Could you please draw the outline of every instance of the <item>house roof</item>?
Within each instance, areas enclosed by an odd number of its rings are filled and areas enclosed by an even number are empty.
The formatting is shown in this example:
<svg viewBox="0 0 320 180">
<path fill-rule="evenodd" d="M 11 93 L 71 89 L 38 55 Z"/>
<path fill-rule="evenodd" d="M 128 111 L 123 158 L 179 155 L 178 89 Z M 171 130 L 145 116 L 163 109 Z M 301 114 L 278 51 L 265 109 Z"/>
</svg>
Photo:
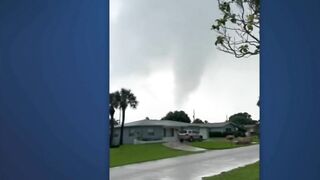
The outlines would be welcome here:
<svg viewBox="0 0 320 180">
<path fill-rule="evenodd" d="M 138 120 L 140 121 L 136 121 L 127 123 L 126 122 L 124 126 L 127 127 L 148 126 L 156 126 L 175 127 L 212 127 L 223 127 L 231 123 L 229 122 L 212 123 L 202 124 L 197 124 L 180 122 L 168 120 Z M 232 122 L 231 124 L 233 124 Z M 117 127 L 119 127 L 118 125 Z"/>
<path fill-rule="evenodd" d="M 219 123 L 212 123 L 202 124 L 205 125 L 207 127 L 223 127 L 231 123 L 229 122 L 221 122 Z"/>
<path fill-rule="evenodd" d="M 175 121 L 165 120 L 139 120 L 141 121 L 136 121 L 128 123 L 127 123 L 123 126 L 127 127 L 140 126 L 161 126 L 178 127 L 183 127 L 190 126 L 190 124 L 188 123 L 179 122 Z"/>
</svg>

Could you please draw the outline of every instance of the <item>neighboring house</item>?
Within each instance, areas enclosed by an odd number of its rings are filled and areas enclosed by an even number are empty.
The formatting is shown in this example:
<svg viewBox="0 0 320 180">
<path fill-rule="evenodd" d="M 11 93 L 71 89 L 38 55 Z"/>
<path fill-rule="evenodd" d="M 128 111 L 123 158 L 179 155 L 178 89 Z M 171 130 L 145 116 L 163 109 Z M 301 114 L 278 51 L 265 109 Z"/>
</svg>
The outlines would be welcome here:
<svg viewBox="0 0 320 180">
<path fill-rule="evenodd" d="M 253 135 L 259 134 L 259 124 L 252 124 L 250 125 L 244 125 L 244 127 L 248 133 L 249 132 L 252 136 Z"/>
<path fill-rule="evenodd" d="M 231 122 L 223 122 L 219 123 L 210 123 L 206 124 L 207 128 L 208 126 L 209 132 L 215 132 L 226 133 L 230 133 L 240 130 L 238 129 L 242 128 L 237 125 Z"/>
<path fill-rule="evenodd" d="M 179 131 L 186 129 L 191 129 L 199 132 L 200 135 L 202 135 L 203 139 L 208 139 L 210 132 L 234 132 L 238 130 L 238 127 L 232 123 L 227 122 L 223 123 L 194 124 L 167 120 L 141 120 L 139 121 L 132 122 L 124 124 L 123 141 L 124 144 L 134 144 L 156 142 L 161 142 L 178 141 L 178 135 Z M 120 135 L 120 126 L 116 126 L 114 130 L 114 139 L 113 141 L 116 145 L 119 141 Z"/>
<path fill-rule="evenodd" d="M 222 122 L 220 123 L 211 123 L 205 124 L 208 129 L 209 133 L 209 137 L 224 137 L 227 135 L 235 134 L 235 133 L 239 135 L 242 134 L 244 134 L 245 130 L 244 128 L 234 123 L 230 122 Z"/>
</svg>

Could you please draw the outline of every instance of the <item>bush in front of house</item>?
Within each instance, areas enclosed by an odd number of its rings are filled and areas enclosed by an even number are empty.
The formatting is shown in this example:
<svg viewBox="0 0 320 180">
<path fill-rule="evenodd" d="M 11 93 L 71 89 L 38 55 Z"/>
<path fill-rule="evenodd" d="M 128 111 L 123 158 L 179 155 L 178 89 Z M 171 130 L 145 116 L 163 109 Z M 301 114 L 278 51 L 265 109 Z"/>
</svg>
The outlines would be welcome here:
<svg viewBox="0 0 320 180">
<path fill-rule="evenodd" d="M 238 137 L 235 141 L 236 144 L 241 145 L 246 145 L 251 144 L 252 140 L 251 137 Z"/>
<path fill-rule="evenodd" d="M 245 133 L 238 131 L 234 132 L 209 132 L 209 137 L 225 137 L 229 135 L 233 135 L 235 137 L 244 137 L 245 135 Z"/>
<path fill-rule="evenodd" d="M 232 134 L 236 137 L 245 137 L 245 133 L 240 131 L 237 131 Z"/>
<path fill-rule="evenodd" d="M 236 137 L 233 135 L 227 135 L 226 138 L 227 140 L 231 141 Z"/>
</svg>

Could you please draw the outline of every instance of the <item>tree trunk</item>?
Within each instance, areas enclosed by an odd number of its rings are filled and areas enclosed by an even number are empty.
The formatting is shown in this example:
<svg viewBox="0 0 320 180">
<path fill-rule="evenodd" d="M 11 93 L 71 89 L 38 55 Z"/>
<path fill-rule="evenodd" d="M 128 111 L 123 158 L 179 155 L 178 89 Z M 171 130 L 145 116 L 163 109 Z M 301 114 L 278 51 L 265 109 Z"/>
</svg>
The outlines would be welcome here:
<svg viewBox="0 0 320 180">
<path fill-rule="evenodd" d="M 113 107 L 110 107 L 109 112 L 110 110 L 111 121 L 109 118 L 110 130 L 110 135 L 109 144 L 111 148 L 113 144 L 114 129 L 114 115 L 115 111 Z"/>
<path fill-rule="evenodd" d="M 109 138 L 110 147 L 112 147 L 113 143 L 114 128 L 114 119 L 112 115 L 110 122 L 110 128 L 111 126 L 110 131 L 110 140 Z"/>
<path fill-rule="evenodd" d="M 125 115 L 125 109 L 122 109 L 122 117 L 121 128 L 120 137 L 120 141 L 119 145 L 123 145 L 123 135 L 124 129 Z"/>
</svg>

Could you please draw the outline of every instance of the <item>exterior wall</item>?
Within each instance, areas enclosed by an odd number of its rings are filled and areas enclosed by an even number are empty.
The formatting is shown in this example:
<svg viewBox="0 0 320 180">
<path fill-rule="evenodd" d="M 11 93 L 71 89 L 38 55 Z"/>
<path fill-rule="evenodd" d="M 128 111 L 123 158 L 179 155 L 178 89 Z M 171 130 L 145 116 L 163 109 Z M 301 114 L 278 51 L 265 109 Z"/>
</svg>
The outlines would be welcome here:
<svg viewBox="0 0 320 180">
<path fill-rule="evenodd" d="M 114 132 L 113 139 L 113 145 L 117 145 L 119 143 L 120 135 L 120 128 L 115 128 L 113 134 Z"/>
<path fill-rule="evenodd" d="M 162 127 L 154 126 L 149 127 L 145 126 L 147 127 L 126 127 L 124 128 L 123 137 L 123 143 L 126 144 L 134 144 L 135 140 L 135 139 L 145 141 L 149 140 L 150 141 L 158 140 L 162 140 L 164 134 L 163 129 Z M 120 139 L 120 128 L 115 128 L 114 133 L 113 143 L 117 145 Z"/>
<path fill-rule="evenodd" d="M 163 137 L 163 129 L 164 128 L 155 126 L 153 127 L 139 127 L 135 130 L 137 130 L 136 137 L 139 140 L 161 140 Z"/>
<path fill-rule="evenodd" d="M 255 132 L 255 128 L 253 127 L 249 128 L 247 128 L 247 132 L 254 133 Z"/>
<path fill-rule="evenodd" d="M 174 141 L 178 139 L 178 134 L 179 130 L 177 128 L 171 127 L 164 127 L 163 130 L 164 131 L 163 134 L 163 139 L 165 142 Z"/>
<path fill-rule="evenodd" d="M 225 132 L 225 128 L 223 127 L 210 127 L 209 130 L 211 132 L 221 132 L 221 133 Z"/>
<path fill-rule="evenodd" d="M 209 132 L 208 128 L 200 128 L 200 132 L 199 130 L 200 135 L 202 135 L 203 139 L 208 139 L 209 137 Z"/>
<path fill-rule="evenodd" d="M 227 131 L 228 128 L 230 128 L 230 131 L 233 132 L 237 131 L 237 129 L 234 125 L 230 124 L 227 125 L 223 127 L 210 127 L 209 130 L 211 132 L 219 132 L 223 133 Z"/>
<path fill-rule="evenodd" d="M 181 129 L 188 130 L 192 130 L 200 132 L 198 131 L 200 131 L 200 127 L 192 126 L 188 127 L 184 127 Z"/>
<path fill-rule="evenodd" d="M 251 134 L 258 134 L 259 132 L 259 126 L 257 125 L 249 127 L 245 127 L 246 131 L 250 133 Z"/>
<path fill-rule="evenodd" d="M 228 129 L 229 127 L 231 132 L 237 131 L 237 129 L 234 125 L 230 124 L 227 125 L 223 127 L 199 127 L 195 126 L 183 127 L 172 127 L 150 126 L 145 126 L 129 127 L 125 127 L 124 130 L 124 136 L 123 143 L 126 144 L 134 144 L 138 142 L 140 143 L 145 142 L 162 142 L 177 141 L 178 139 L 178 134 L 180 130 L 188 130 L 186 129 L 197 131 L 202 135 L 203 139 L 205 139 L 209 138 L 209 133 L 212 132 L 219 132 L 223 133 L 227 131 L 227 127 Z M 116 145 L 119 143 L 120 137 L 120 128 L 116 128 L 115 127 L 114 132 L 113 144 Z"/>
</svg>

